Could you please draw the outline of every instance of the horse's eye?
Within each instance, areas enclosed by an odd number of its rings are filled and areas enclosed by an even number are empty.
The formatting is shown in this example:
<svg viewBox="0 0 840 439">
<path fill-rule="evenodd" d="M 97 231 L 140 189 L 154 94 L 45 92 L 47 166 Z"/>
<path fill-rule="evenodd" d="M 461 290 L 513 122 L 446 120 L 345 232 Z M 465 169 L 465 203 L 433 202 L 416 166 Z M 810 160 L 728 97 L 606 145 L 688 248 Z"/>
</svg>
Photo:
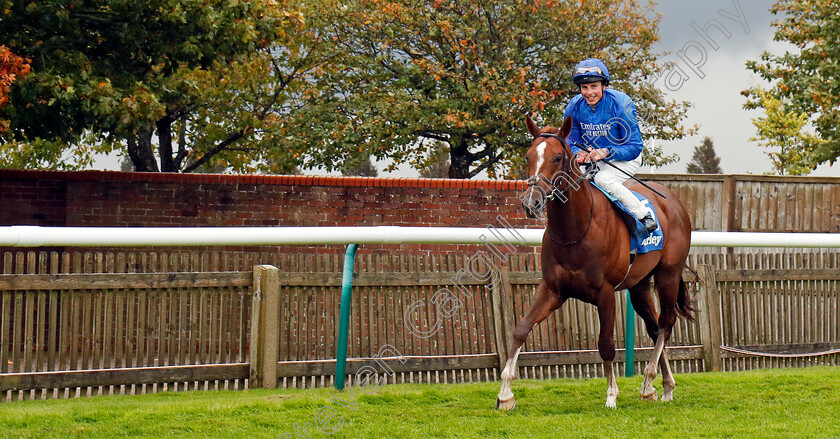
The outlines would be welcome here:
<svg viewBox="0 0 840 439">
<path fill-rule="evenodd" d="M 555 163 L 558 163 L 562 161 L 564 156 L 563 155 L 559 155 L 555 157 L 554 160 Z"/>
</svg>

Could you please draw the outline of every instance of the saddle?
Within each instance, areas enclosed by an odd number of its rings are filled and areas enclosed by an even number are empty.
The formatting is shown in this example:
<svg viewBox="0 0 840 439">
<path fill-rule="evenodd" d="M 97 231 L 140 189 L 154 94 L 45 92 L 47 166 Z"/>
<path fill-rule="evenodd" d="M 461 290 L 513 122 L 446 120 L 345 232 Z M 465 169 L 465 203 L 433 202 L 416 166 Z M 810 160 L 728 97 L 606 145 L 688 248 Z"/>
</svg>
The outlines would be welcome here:
<svg viewBox="0 0 840 439">
<path fill-rule="evenodd" d="M 604 194 L 611 203 L 625 224 L 630 235 L 630 244 L 631 254 L 640 254 L 662 249 L 664 241 L 664 237 L 660 223 L 655 209 L 648 199 L 634 191 L 630 190 L 652 214 L 654 219 L 659 227 L 653 232 L 649 233 L 641 222 L 631 213 L 627 209 L 618 199 L 590 180 L 590 183 Z"/>
</svg>

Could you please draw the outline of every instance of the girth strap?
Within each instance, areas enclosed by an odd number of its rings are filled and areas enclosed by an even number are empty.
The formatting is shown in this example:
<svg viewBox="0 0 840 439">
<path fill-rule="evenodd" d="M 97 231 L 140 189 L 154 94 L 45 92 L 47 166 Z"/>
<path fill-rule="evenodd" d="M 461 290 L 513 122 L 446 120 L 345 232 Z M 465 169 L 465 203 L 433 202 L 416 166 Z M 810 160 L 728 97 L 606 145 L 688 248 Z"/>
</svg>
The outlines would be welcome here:
<svg viewBox="0 0 840 439">
<path fill-rule="evenodd" d="M 630 256 L 630 262 L 628 266 L 627 272 L 625 274 L 624 278 L 616 285 L 614 289 L 617 291 L 619 290 L 619 287 L 627 278 L 631 269 L 636 256 L 636 253 L 631 253 Z"/>
</svg>

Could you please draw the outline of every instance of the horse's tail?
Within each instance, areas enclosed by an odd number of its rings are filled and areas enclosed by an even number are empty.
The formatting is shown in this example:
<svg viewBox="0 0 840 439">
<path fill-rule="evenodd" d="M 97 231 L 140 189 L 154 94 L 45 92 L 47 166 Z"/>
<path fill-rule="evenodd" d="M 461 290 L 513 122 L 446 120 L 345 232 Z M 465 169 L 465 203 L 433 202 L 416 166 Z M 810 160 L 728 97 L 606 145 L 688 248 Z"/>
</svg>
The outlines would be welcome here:
<svg viewBox="0 0 840 439">
<path fill-rule="evenodd" d="M 691 297 L 685 282 L 680 276 L 676 306 L 676 310 L 679 316 L 687 320 L 692 322 L 695 320 L 693 314 L 696 311 L 695 302 Z M 689 266 L 689 270 L 694 271 Z"/>
</svg>

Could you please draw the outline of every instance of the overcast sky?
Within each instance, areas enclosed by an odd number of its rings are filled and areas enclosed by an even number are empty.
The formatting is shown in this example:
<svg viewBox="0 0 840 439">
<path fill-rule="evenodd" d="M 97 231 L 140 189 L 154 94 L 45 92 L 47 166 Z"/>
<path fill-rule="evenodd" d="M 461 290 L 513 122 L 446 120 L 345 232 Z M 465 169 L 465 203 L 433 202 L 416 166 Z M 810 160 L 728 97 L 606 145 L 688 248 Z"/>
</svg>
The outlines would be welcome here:
<svg viewBox="0 0 840 439">
<path fill-rule="evenodd" d="M 699 145 L 703 137 L 708 136 L 712 139 L 724 173 L 762 174 L 771 170 L 771 163 L 764 149 L 748 139 L 756 134 L 751 119 L 764 114 L 759 110 L 743 110 L 742 105 L 747 101 L 739 92 L 757 84 L 766 84 L 756 75 L 745 69 L 746 60 L 758 60 L 765 50 L 779 55 L 792 46 L 773 41 L 774 28 L 770 24 L 779 18 L 768 11 L 773 2 L 766 0 L 709 0 L 701 3 L 679 0 L 659 0 L 656 9 L 663 13 L 660 29 L 659 52 L 670 52 L 661 59 L 675 62 L 688 75 L 687 79 L 678 74 L 672 74 L 675 91 L 669 91 L 662 78 L 655 83 L 673 99 L 690 101 L 694 105 L 688 114 L 686 125 L 700 124 L 699 135 L 676 141 L 660 143 L 666 153 L 676 153 L 682 158 L 679 162 L 662 168 L 656 172 L 683 173 L 691 160 L 694 147 Z M 840 176 L 840 164 L 832 167 L 823 165 L 810 175 L 818 176 Z"/>
</svg>

